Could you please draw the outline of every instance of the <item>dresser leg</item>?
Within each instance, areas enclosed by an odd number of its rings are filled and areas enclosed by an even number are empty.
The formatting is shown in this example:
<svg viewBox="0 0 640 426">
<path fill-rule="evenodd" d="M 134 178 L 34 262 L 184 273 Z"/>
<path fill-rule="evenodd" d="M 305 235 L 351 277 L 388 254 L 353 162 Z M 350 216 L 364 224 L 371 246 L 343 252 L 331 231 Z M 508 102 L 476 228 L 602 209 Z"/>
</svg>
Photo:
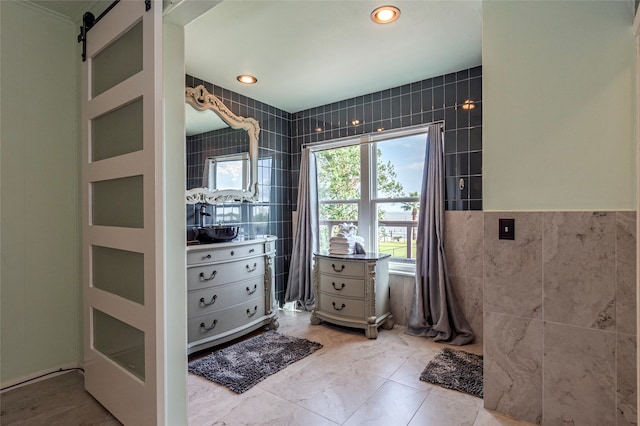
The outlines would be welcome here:
<svg viewBox="0 0 640 426">
<path fill-rule="evenodd" d="M 279 327 L 279 322 L 275 319 L 274 319 L 268 324 L 268 328 L 271 330 L 277 330 Z"/>
</svg>

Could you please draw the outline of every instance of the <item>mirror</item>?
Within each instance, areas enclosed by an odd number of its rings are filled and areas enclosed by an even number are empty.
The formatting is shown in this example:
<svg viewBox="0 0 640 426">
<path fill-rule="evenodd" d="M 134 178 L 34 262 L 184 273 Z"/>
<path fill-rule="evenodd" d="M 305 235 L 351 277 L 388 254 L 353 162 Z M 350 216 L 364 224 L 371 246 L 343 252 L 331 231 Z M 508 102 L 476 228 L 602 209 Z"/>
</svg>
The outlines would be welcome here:
<svg viewBox="0 0 640 426">
<path fill-rule="evenodd" d="M 205 87 L 201 85 L 194 88 L 188 87 L 185 92 L 185 101 L 194 111 L 187 111 L 187 120 L 198 120 L 202 126 L 195 126 L 198 130 L 191 130 L 189 134 L 194 134 L 200 130 L 204 132 L 214 130 L 220 133 L 221 143 L 211 151 L 215 154 L 204 157 L 202 167 L 202 187 L 188 188 L 186 192 L 186 204 L 193 204 L 201 203 L 214 204 L 236 201 L 257 201 L 258 197 L 257 170 L 259 123 L 253 118 L 237 116 L 226 107 L 217 97 L 207 91 Z M 224 149 L 233 149 L 233 154 Z"/>
<path fill-rule="evenodd" d="M 237 154 L 223 155 L 208 157 L 205 161 L 204 165 L 202 187 L 212 190 L 242 189 L 247 187 L 250 178 L 249 173 L 250 164 L 248 151 Z"/>
</svg>

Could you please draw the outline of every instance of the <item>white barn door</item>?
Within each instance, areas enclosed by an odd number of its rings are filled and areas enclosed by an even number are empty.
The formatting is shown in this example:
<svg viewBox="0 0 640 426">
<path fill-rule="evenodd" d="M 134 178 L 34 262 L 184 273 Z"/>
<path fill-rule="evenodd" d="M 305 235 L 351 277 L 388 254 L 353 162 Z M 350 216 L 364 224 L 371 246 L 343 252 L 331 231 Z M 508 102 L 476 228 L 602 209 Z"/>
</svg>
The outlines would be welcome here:
<svg viewBox="0 0 640 426">
<path fill-rule="evenodd" d="M 84 347 L 85 388 L 120 421 L 128 425 L 149 425 L 164 424 L 164 317 L 162 252 L 163 248 L 162 83 L 162 2 L 158 1 L 129 0 L 120 2 L 88 31 L 86 43 L 86 60 L 82 66 L 82 158 Z"/>
</svg>

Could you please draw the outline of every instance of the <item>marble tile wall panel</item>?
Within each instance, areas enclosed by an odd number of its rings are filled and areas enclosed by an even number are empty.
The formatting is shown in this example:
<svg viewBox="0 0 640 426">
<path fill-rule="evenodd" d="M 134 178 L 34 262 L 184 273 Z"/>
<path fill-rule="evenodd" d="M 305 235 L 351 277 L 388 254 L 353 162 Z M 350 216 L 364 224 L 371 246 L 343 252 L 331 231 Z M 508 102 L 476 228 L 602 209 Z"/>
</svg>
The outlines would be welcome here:
<svg viewBox="0 0 640 426">
<path fill-rule="evenodd" d="M 544 375 L 543 398 L 544 410 L 543 421 L 545 425 L 560 425 L 565 424 L 598 426 L 615 424 L 616 414 L 616 334 L 600 330 L 584 328 L 550 322 L 544 322 Z"/>
<path fill-rule="evenodd" d="M 484 311 L 484 407 L 504 413 L 515 418 L 533 423 L 540 424 L 542 416 L 542 371 L 543 349 L 543 321 Z"/>
<path fill-rule="evenodd" d="M 616 323 L 618 332 L 623 333 L 637 335 L 636 326 L 636 212 L 618 212 L 616 215 L 616 273 Z"/>
<path fill-rule="evenodd" d="M 482 292 L 483 260 L 484 246 L 483 247 L 484 231 L 483 225 L 484 213 L 480 211 L 445 211 L 445 254 L 448 270 L 457 299 L 459 305 L 473 329 L 476 336 L 475 343 L 482 342 L 482 312 L 483 307 Z"/>
<path fill-rule="evenodd" d="M 459 276 L 450 276 L 451 281 L 454 292 L 457 300 L 458 306 L 462 309 L 466 317 L 465 304 L 466 296 L 467 278 Z"/>
<path fill-rule="evenodd" d="M 605 330 L 615 330 L 616 317 L 615 252 L 615 238 L 616 212 L 550 212 L 543 215 L 544 320 Z"/>
<path fill-rule="evenodd" d="M 637 425 L 637 386 L 636 382 L 637 374 L 637 337 L 632 335 L 617 334 L 616 362 L 617 391 L 616 408 L 616 426 Z"/>
<path fill-rule="evenodd" d="M 464 310 L 465 315 L 475 334 L 475 338 L 474 343 L 483 342 L 483 279 L 468 277 L 466 281 L 465 291 Z"/>
<path fill-rule="evenodd" d="M 479 211 L 445 211 L 445 253 L 449 274 L 453 276 L 483 278 L 483 212 Z"/>
<path fill-rule="evenodd" d="M 485 352 L 485 406 L 517 418 L 546 425 L 567 424 L 637 424 L 636 349 L 636 212 L 505 212 L 499 213 L 485 212 L 484 344 Z M 544 362 L 540 364 L 542 377 L 537 383 L 520 380 L 532 370 L 527 360 L 514 357 L 509 342 L 518 340 L 506 336 L 521 336 L 523 323 L 544 325 L 541 340 L 535 350 L 544 352 Z M 516 224 L 515 250 L 508 250 L 497 238 L 497 220 L 501 217 L 515 217 Z M 543 409 L 538 420 L 532 417 L 526 403 L 516 403 L 536 386 L 540 388 Z M 535 310 L 535 318 L 543 321 L 530 321 L 531 310 L 521 308 L 530 305 L 532 293 L 541 307 Z M 470 282 L 465 280 L 465 309 L 469 309 Z"/>
<path fill-rule="evenodd" d="M 486 212 L 484 220 L 484 310 L 542 320 L 542 213 Z M 502 240 L 498 238 L 499 218 L 513 218 L 515 222 L 515 240 Z"/>
<path fill-rule="evenodd" d="M 413 297 L 414 277 L 401 275 L 390 274 L 389 278 L 390 292 L 390 310 L 393 315 L 395 320 L 395 324 L 402 326 L 406 326 L 411 307 Z"/>
</svg>

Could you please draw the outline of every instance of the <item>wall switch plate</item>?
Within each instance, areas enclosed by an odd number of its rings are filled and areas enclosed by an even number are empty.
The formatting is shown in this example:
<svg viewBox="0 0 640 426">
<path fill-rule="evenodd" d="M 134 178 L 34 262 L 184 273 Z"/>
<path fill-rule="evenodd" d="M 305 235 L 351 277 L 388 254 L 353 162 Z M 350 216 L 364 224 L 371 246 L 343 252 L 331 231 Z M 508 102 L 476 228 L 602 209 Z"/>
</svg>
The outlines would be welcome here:
<svg viewBox="0 0 640 426">
<path fill-rule="evenodd" d="M 515 228 L 515 219 L 499 219 L 499 239 L 504 240 L 515 240 L 514 226 Z"/>
</svg>

